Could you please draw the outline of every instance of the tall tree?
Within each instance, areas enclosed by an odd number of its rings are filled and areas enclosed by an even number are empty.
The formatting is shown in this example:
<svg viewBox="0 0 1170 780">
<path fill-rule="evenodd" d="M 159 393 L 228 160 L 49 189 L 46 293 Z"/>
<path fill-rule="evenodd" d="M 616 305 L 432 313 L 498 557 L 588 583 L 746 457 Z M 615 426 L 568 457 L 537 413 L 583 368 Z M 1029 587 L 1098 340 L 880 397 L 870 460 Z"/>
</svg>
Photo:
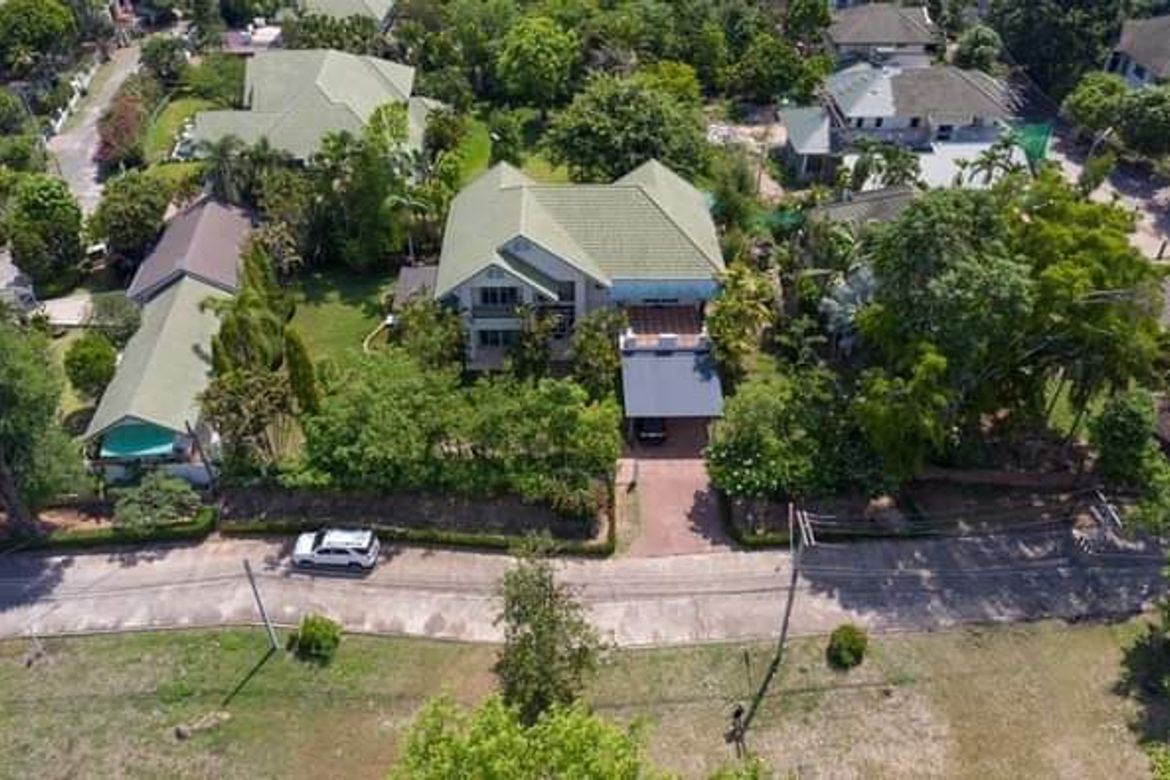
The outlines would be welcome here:
<svg viewBox="0 0 1170 780">
<path fill-rule="evenodd" d="M 519 380 L 538 380 L 548 375 L 552 357 L 552 347 L 551 343 L 557 324 L 553 317 L 542 311 L 526 306 L 517 311 L 522 323 L 516 343 L 509 349 L 507 357 L 508 368 Z"/>
<path fill-rule="evenodd" d="M 461 368 L 466 358 L 465 330 L 458 312 L 441 304 L 428 296 L 421 295 L 411 298 L 398 314 L 398 319 L 392 339 L 426 369 L 440 369 Z"/>
<path fill-rule="evenodd" d="M 657 159 L 685 177 L 695 176 L 705 165 L 706 140 L 701 116 L 695 109 L 681 105 L 671 96 L 633 81 L 600 74 L 593 78 L 583 92 L 577 94 L 572 103 L 554 118 L 543 140 L 554 163 L 567 165 L 574 181 L 611 181 L 650 159 Z"/>
<path fill-rule="evenodd" d="M 1123 110 L 1130 93 L 1130 89 L 1123 79 L 1115 74 L 1100 72 L 1090 72 L 1084 76 L 1077 85 L 1065 98 L 1062 104 L 1062 110 L 1065 116 L 1081 130 L 1091 134 L 1096 134 L 1118 125 L 1121 120 Z"/>
<path fill-rule="evenodd" d="M 1033 79 L 1054 99 L 1059 100 L 1069 93 L 1085 71 L 1099 68 L 1105 60 L 1107 49 L 1117 37 L 1126 9 L 1126 0 L 993 0 L 989 16 L 990 23 L 1000 35 L 1011 59 L 1026 68 Z"/>
<path fill-rule="evenodd" d="M 580 58 L 580 45 L 575 33 L 561 28 L 555 21 L 544 17 L 528 17 L 517 22 L 504 38 L 496 67 L 498 73 L 508 91 L 513 97 L 538 108 L 543 112 L 567 95 L 574 71 Z"/>
<path fill-rule="evenodd" d="M 6 69 L 19 75 L 30 73 L 38 67 L 69 51 L 77 40 L 77 26 L 73 15 L 68 7 L 57 0 L 11 0 L 0 5 L 0 64 Z"/>
<path fill-rule="evenodd" d="M 742 262 L 732 262 L 722 280 L 722 289 L 712 305 L 706 321 L 712 340 L 712 352 L 726 379 L 733 384 L 745 375 L 749 357 L 758 350 L 763 329 L 773 320 L 776 295 L 771 282 L 765 275 Z"/>
<path fill-rule="evenodd" d="M 552 565 L 537 552 L 529 551 L 504 576 L 501 586 L 502 610 L 496 621 L 504 626 L 504 644 L 494 668 L 500 682 L 504 701 L 516 709 L 522 723 L 528 726 L 536 724 L 543 714 L 557 707 L 569 706 L 579 697 L 589 676 L 595 672 L 601 645 L 596 631 L 586 618 L 584 608 L 567 587 L 555 581 Z"/>
<path fill-rule="evenodd" d="M 621 366 L 621 357 L 618 341 L 627 324 L 625 313 L 617 309 L 603 308 L 591 313 L 575 324 L 571 342 L 572 375 L 575 380 L 584 387 L 593 399 L 609 398 L 617 389 Z"/>
<path fill-rule="evenodd" d="M 128 270 L 135 268 L 152 248 L 163 227 L 163 218 L 171 198 L 170 188 L 161 178 L 142 171 L 131 171 L 106 182 L 101 201 L 89 220 L 87 231 L 91 239 L 97 241 L 104 240 L 111 255 Z"/>
<path fill-rule="evenodd" d="M 20 179 L 7 203 L 5 225 L 15 263 L 29 275 L 45 295 L 66 290 L 77 281 L 83 256 L 81 240 L 82 213 L 64 180 L 50 175 L 34 174 Z"/>
<path fill-rule="evenodd" d="M 70 478 L 80 473 L 80 456 L 56 420 L 62 380 L 45 338 L 37 331 L 20 327 L 0 317 L 0 410 L 0 499 L 13 529 L 19 533 L 37 533 L 37 527 L 31 508 L 63 487 Z"/>
</svg>

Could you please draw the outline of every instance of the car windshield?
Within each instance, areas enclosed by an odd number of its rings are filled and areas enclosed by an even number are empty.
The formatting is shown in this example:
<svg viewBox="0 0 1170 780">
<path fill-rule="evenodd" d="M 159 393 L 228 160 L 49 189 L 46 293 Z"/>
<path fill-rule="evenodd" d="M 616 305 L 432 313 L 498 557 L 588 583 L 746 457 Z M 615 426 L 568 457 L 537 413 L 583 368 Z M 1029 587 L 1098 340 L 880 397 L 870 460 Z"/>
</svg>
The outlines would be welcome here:
<svg viewBox="0 0 1170 780">
<path fill-rule="evenodd" d="M 314 550 L 319 548 L 322 544 L 325 536 L 325 531 L 319 531 L 314 534 L 312 547 Z"/>
</svg>

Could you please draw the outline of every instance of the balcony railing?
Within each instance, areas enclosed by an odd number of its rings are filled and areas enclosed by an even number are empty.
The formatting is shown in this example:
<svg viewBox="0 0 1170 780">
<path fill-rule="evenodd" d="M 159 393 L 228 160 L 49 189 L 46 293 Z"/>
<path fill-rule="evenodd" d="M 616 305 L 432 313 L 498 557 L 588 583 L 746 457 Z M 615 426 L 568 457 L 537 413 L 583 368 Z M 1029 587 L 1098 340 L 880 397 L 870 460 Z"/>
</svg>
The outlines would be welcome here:
<svg viewBox="0 0 1170 780">
<path fill-rule="evenodd" d="M 508 304 L 474 304 L 471 308 L 472 317 L 476 319 L 505 319 L 514 318 L 519 315 L 517 311 L 519 304 L 512 303 Z"/>
<path fill-rule="evenodd" d="M 620 347 L 623 352 L 640 351 L 654 351 L 658 352 L 675 351 L 691 351 L 702 352 L 710 349 L 710 341 L 705 329 L 703 332 L 688 334 L 671 334 L 667 333 L 649 334 L 638 334 L 628 331 L 620 336 Z"/>
</svg>

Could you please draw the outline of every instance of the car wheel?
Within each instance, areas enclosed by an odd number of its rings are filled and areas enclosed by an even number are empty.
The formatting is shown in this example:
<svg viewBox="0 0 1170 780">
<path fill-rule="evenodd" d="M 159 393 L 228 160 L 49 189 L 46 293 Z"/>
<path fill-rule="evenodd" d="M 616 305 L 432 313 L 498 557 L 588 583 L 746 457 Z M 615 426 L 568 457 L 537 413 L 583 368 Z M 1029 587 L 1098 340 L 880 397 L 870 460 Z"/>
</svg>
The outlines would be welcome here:
<svg viewBox="0 0 1170 780">
<path fill-rule="evenodd" d="M 352 570 L 360 570 L 364 568 L 361 563 L 357 562 L 348 562 L 348 568 Z"/>
<path fill-rule="evenodd" d="M 304 568 L 310 568 L 313 566 L 313 562 L 311 560 L 303 559 L 302 560 L 296 561 L 295 564 L 297 567 Z"/>
</svg>

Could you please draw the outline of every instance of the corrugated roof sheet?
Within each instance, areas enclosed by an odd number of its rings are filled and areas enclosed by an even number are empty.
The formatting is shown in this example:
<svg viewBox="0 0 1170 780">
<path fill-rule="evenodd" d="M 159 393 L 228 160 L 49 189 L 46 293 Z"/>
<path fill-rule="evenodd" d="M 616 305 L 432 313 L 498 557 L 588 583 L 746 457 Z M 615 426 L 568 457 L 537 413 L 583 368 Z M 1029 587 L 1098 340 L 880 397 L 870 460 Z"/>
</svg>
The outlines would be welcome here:
<svg viewBox="0 0 1170 780">
<path fill-rule="evenodd" d="M 213 141 L 231 134 L 250 144 L 265 136 L 274 147 L 285 150 L 300 159 L 306 159 L 316 152 L 323 136 L 331 132 L 346 131 L 358 135 L 375 109 L 389 102 L 403 102 L 408 104 L 408 130 L 412 147 L 420 146 L 427 114 L 435 102 L 420 98 L 412 98 L 414 68 L 385 60 L 330 50 L 280 50 L 260 52 L 248 60 L 245 81 L 245 101 L 249 110 L 209 111 L 197 114 L 193 134 L 194 139 Z"/>
<path fill-rule="evenodd" d="M 720 417 L 723 412 L 723 396 L 721 383 L 709 353 L 688 351 L 661 353 L 648 350 L 626 352 L 622 357 L 622 378 L 625 416 L 633 418 L 701 418 Z"/>
<path fill-rule="evenodd" d="M 84 437 L 90 440 L 122 421 L 146 422 L 181 434 L 188 423 L 194 427 L 200 417 L 198 397 L 209 384 L 211 339 L 218 329 L 218 320 L 214 313 L 200 306 L 208 299 L 228 299 L 231 294 L 192 278 L 183 277 L 165 289 L 143 307 L 141 325 L 125 348 L 114 377 L 104 393 Z"/>
<path fill-rule="evenodd" d="M 127 296 L 142 302 L 181 276 L 188 275 L 232 293 L 238 289 L 238 269 L 240 252 L 250 231 L 251 222 L 243 210 L 206 199 L 190 206 L 169 221 L 158 244 L 138 268 L 127 292 Z"/>
<path fill-rule="evenodd" d="M 1156 77 L 1162 79 L 1170 79 L 1170 14 L 1146 19 L 1128 20 L 1124 23 L 1119 43 L 1116 48 L 1147 69 Z"/>
<path fill-rule="evenodd" d="M 724 269 L 716 231 L 702 194 L 670 169 L 652 160 L 610 185 L 539 185 L 505 162 L 497 165 L 460 192 L 453 202 L 446 225 L 435 294 L 441 296 L 498 259 L 500 251 L 513 240 L 528 240 L 552 253 L 604 285 L 615 279 L 710 279 Z"/>
</svg>

